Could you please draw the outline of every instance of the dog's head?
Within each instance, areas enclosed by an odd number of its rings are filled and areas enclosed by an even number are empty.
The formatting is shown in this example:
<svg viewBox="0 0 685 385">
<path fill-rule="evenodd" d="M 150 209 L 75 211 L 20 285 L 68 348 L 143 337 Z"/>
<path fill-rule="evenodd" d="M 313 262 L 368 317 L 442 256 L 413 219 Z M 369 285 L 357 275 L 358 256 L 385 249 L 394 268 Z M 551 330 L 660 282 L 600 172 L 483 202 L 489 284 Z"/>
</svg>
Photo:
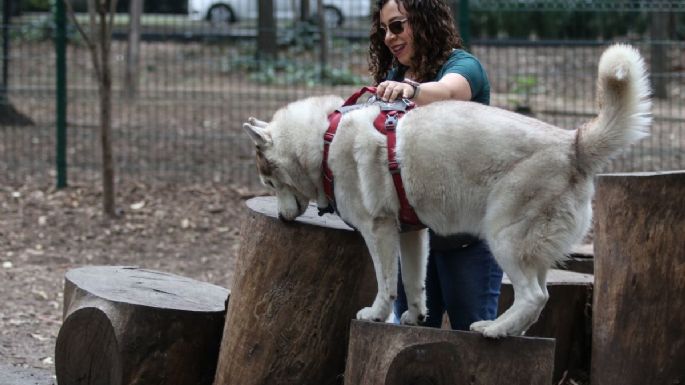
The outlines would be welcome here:
<svg viewBox="0 0 685 385">
<path fill-rule="evenodd" d="M 303 170 L 297 164 L 292 153 L 293 149 L 282 148 L 287 146 L 289 142 L 283 143 L 274 137 L 273 128 L 267 123 L 252 117 L 242 126 L 256 145 L 256 161 L 261 183 L 266 187 L 275 192 L 278 203 L 278 213 L 280 220 L 291 221 L 304 213 L 308 205 L 311 194 L 311 187 L 304 182 Z"/>
<path fill-rule="evenodd" d="M 282 220 L 291 221 L 304 213 L 311 199 L 327 201 L 321 187 L 321 161 L 323 145 L 323 134 L 328 126 L 328 115 L 342 104 L 342 99 L 336 96 L 316 96 L 290 103 L 276 112 L 269 123 L 251 117 L 242 126 L 256 145 L 256 158 L 260 179 L 263 185 L 274 191 L 277 195 L 279 216 Z"/>
</svg>

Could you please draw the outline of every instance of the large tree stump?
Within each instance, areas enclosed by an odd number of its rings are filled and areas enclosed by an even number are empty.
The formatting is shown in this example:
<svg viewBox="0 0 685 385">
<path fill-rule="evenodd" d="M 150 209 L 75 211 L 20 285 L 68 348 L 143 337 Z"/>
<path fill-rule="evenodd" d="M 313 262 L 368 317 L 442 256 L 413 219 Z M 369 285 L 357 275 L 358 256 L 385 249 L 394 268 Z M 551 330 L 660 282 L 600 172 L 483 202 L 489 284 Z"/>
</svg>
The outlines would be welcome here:
<svg viewBox="0 0 685 385">
<path fill-rule="evenodd" d="M 477 333 L 366 322 L 354 320 L 351 326 L 345 381 L 345 385 L 446 385 L 461 384 L 484 385 L 551 385 L 554 360 L 554 340 L 550 339 L 523 337 L 510 337 L 497 340 L 488 339 Z"/>
<path fill-rule="evenodd" d="M 211 384 L 214 376 L 224 318 L 225 303 L 229 294 L 228 290 L 209 284 L 170 274 L 130 267 L 111 267 L 85 267 L 68 271 L 65 278 L 64 301 L 64 322 L 59 332 L 56 344 L 56 374 L 59 385 L 89 384 L 96 385 L 160 385 Z"/>
<path fill-rule="evenodd" d="M 685 384 L 685 230 L 685 171 L 665 173 L 645 173 L 599 175 L 597 186 L 595 236 L 595 290 L 593 304 L 592 385 Z"/>
<path fill-rule="evenodd" d="M 241 233 L 241 246 L 226 320 L 215 385 L 285 384 L 333 384 L 341 382 L 345 366 L 345 351 L 350 321 L 359 309 L 371 304 L 376 291 L 376 281 L 372 262 L 361 236 L 354 232 L 335 216 L 318 217 L 312 205 L 296 222 L 285 223 L 277 219 L 276 200 L 270 197 L 250 199 L 247 203 L 250 210 L 243 222 Z"/>
<path fill-rule="evenodd" d="M 560 270 L 549 270 L 547 282 L 547 286 L 550 297 L 537 322 L 526 332 L 527 336 L 554 338 L 556 342 L 554 372 L 554 383 L 558 383 L 565 375 L 569 378 L 588 378 L 590 370 L 591 344 L 591 309 L 593 286 L 593 275 Z M 505 275 L 502 286 L 499 307 L 500 314 L 509 308 L 513 302 L 514 295 L 511 283 Z"/>
</svg>

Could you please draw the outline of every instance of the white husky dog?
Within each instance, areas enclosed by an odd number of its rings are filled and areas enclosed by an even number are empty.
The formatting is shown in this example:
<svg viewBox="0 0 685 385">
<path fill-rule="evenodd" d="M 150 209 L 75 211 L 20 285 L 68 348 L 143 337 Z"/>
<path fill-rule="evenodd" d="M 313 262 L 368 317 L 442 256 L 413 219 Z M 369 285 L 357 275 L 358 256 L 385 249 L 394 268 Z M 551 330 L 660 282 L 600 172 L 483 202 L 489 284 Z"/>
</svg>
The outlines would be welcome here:
<svg viewBox="0 0 685 385">
<path fill-rule="evenodd" d="M 422 222 L 439 234 L 470 233 L 485 239 L 498 263 L 512 282 L 515 293 L 514 304 L 495 320 L 474 322 L 469 328 L 488 337 L 520 335 L 536 321 L 548 298 L 545 275 L 554 264 L 563 260 L 573 244 L 581 240 L 591 222 L 591 200 L 594 192 L 593 177 L 608 161 L 611 156 L 647 134 L 651 122 L 648 80 L 644 61 L 635 48 L 615 44 L 604 52 L 599 63 L 597 87 L 599 116 L 575 130 L 566 130 L 508 111 L 471 102 L 449 101 L 437 102 L 411 110 L 397 125 L 397 154 L 408 200 Z M 398 219 L 399 201 L 388 167 L 386 137 L 373 128 L 373 120 L 379 113 L 379 106 L 370 105 L 344 114 L 330 148 L 328 163 L 335 178 L 334 192 L 339 215 L 361 233 L 372 256 L 377 278 L 378 292 L 372 306 L 359 310 L 357 319 L 378 321 L 387 320 L 396 294 L 399 253 L 409 308 L 400 318 L 403 324 L 417 324 L 427 313 L 424 286 L 428 246 L 426 230 L 400 233 Z M 320 208 L 328 206 L 322 182 L 323 135 L 329 124 L 326 116 L 342 105 L 342 98 L 327 96 L 296 101 L 277 111 L 269 124 L 251 117 L 243 126 L 257 146 L 257 162 L 261 181 L 276 192 L 279 215 L 283 220 L 293 220 L 304 212 L 310 200 L 316 200 Z"/>
</svg>

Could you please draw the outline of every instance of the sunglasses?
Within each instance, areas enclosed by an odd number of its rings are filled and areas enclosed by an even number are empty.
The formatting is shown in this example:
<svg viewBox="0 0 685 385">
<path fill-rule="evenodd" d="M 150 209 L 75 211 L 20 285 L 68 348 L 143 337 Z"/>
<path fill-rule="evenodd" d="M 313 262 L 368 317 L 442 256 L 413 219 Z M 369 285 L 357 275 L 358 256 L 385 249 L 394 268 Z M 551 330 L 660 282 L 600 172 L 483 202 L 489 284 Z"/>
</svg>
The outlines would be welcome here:
<svg viewBox="0 0 685 385">
<path fill-rule="evenodd" d="M 387 33 L 387 29 L 395 35 L 401 34 L 404 30 L 404 23 L 408 21 L 408 19 L 403 19 L 401 20 L 395 20 L 391 22 L 388 24 L 387 28 L 381 25 L 379 27 L 379 34 L 384 38 Z"/>
</svg>

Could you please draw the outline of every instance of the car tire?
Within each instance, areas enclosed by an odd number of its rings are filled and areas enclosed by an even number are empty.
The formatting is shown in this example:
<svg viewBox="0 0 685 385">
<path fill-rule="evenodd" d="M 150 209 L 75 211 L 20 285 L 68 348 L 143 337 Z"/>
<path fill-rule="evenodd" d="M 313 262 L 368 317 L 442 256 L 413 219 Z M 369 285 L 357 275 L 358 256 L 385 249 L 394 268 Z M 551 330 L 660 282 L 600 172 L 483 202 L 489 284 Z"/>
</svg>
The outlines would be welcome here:
<svg viewBox="0 0 685 385">
<path fill-rule="evenodd" d="M 216 25 L 222 25 L 235 22 L 236 20 L 235 14 L 231 8 L 227 5 L 223 4 L 216 4 L 209 9 L 207 13 L 207 19 L 211 24 Z"/>
</svg>

